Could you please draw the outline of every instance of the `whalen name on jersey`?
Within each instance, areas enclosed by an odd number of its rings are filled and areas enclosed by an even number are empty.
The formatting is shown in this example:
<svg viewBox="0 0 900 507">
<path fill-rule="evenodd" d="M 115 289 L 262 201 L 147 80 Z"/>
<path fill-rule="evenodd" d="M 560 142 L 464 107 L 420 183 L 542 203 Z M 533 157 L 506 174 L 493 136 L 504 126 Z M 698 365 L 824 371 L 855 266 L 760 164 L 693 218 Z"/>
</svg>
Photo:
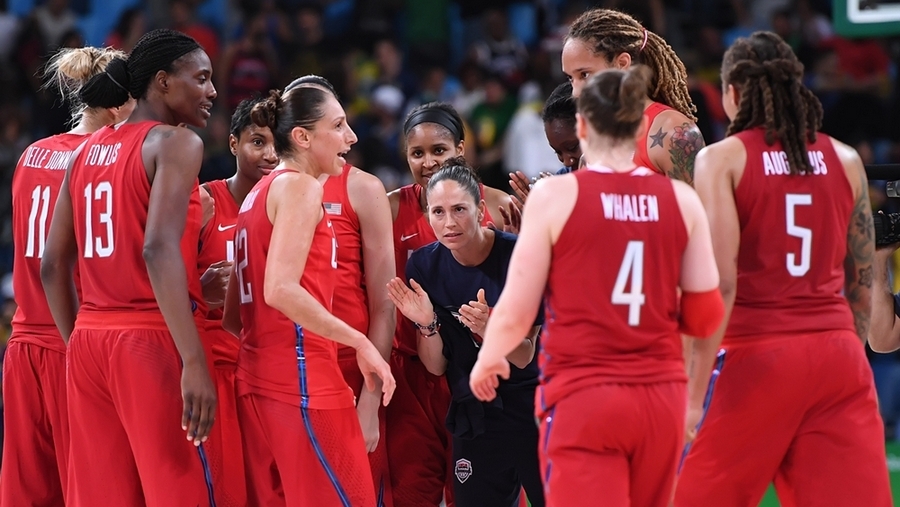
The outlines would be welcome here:
<svg viewBox="0 0 900 507">
<path fill-rule="evenodd" d="M 58 151 L 35 146 L 31 146 L 26 151 L 23 157 L 23 167 L 52 170 L 65 170 L 67 167 L 74 151 Z"/>
<path fill-rule="evenodd" d="M 641 194 L 636 195 L 626 194 L 613 194 L 601 193 L 600 196 L 602 203 L 605 219 L 610 220 L 633 222 L 659 222 L 659 208 L 657 196 Z"/>
<path fill-rule="evenodd" d="M 784 151 L 762 151 L 762 158 L 764 170 L 766 176 L 775 175 L 789 175 L 790 171 L 787 156 Z M 808 156 L 809 162 L 812 172 L 806 174 L 821 175 L 828 174 L 828 170 L 824 160 L 824 153 L 821 151 L 808 151 Z"/>
</svg>

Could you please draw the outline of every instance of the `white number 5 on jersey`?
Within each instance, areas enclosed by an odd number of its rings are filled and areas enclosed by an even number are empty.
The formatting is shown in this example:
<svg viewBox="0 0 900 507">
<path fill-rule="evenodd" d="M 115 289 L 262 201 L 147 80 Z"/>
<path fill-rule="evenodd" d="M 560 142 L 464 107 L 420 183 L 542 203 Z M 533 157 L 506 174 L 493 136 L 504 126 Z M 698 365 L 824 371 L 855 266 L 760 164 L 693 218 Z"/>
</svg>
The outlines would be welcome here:
<svg viewBox="0 0 900 507">
<path fill-rule="evenodd" d="M 796 254 L 792 252 L 786 254 L 786 266 L 790 275 L 794 277 L 800 277 L 806 274 L 810 270 L 812 230 L 808 228 L 798 226 L 795 222 L 795 210 L 796 206 L 812 204 L 812 196 L 809 194 L 786 194 L 786 226 L 788 235 L 801 239 L 800 260 L 798 264 Z"/>
<path fill-rule="evenodd" d="M 640 241 L 629 241 L 624 256 L 623 260 L 618 272 L 612 294 L 611 303 L 618 305 L 628 305 L 628 325 L 633 327 L 640 325 L 640 315 L 641 307 L 645 302 L 645 296 L 642 292 L 643 280 L 643 261 L 644 243 Z M 630 292 L 625 293 L 625 288 L 628 283 L 630 278 Z"/>
</svg>

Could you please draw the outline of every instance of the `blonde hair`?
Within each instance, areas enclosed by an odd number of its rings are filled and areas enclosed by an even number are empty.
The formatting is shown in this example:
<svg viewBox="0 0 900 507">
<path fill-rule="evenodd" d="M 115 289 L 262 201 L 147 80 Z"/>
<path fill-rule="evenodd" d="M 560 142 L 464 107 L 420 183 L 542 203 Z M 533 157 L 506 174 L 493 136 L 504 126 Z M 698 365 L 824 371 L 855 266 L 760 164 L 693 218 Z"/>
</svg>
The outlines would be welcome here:
<svg viewBox="0 0 900 507">
<path fill-rule="evenodd" d="M 50 60 L 44 69 L 43 75 L 45 80 L 44 88 L 54 88 L 64 100 L 68 100 L 71 106 L 72 122 L 77 122 L 86 107 L 79 95 L 81 88 L 94 76 L 104 72 L 109 62 L 116 58 L 127 58 L 126 54 L 119 50 L 111 48 L 81 47 L 83 48 L 65 48 L 58 51 Z"/>
</svg>

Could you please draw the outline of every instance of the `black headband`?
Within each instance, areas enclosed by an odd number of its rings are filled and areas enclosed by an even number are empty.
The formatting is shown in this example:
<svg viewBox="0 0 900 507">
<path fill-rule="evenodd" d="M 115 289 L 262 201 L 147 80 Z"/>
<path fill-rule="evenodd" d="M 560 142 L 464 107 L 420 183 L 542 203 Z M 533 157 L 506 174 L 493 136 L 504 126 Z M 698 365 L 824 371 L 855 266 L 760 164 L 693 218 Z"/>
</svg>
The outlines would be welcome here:
<svg viewBox="0 0 900 507">
<path fill-rule="evenodd" d="M 434 108 L 432 109 L 422 109 L 411 114 L 407 119 L 404 125 L 404 135 L 407 136 L 412 129 L 422 123 L 435 123 L 444 127 L 451 132 L 456 142 L 462 141 L 463 137 L 464 129 L 461 123 L 450 113 L 440 108 Z"/>
</svg>

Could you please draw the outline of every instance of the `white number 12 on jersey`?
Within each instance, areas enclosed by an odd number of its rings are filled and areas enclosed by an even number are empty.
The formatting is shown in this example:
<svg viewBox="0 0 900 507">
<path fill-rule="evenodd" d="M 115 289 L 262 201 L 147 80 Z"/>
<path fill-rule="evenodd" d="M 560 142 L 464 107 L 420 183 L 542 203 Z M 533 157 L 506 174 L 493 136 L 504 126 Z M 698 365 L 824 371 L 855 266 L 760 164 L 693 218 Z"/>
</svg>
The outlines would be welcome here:
<svg viewBox="0 0 900 507">
<path fill-rule="evenodd" d="M 613 289 L 611 303 L 619 305 L 628 305 L 629 309 L 628 316 L 628 326 L 638 326 L 640 322 L 640 315 L 641 307 L 645 302 L 645 296 L 642 292 L 643 280 L 643 261 L 644 243 L 640 241 L 629 241 Z M 625 293 L 625 288 L 630 278 L 630 292 Z"/>
</svg>

